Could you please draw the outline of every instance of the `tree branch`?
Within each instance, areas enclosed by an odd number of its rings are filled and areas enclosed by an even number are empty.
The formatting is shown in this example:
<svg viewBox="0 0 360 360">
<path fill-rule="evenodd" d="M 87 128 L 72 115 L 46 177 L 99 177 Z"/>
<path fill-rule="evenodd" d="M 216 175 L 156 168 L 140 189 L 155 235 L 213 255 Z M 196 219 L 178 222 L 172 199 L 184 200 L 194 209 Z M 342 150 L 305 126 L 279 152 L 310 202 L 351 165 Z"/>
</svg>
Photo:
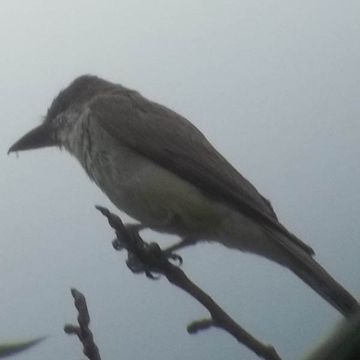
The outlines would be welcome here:
<svg viewBox="0 0 360 360">
<path fill-rule="evenodd" d="M 200 330 L 204 330 L 213 327 L 221 328 L 233 336 L 236 340 L 244 345 L 254 352 L 260 357 L 267 360 L 281 360 L 278 354 L 272 346 L 263 344 L 244 329 L 233 320 L 212 298 L 191 281 L 181 269 L 170 262 L 167 258 L 183 261 L 178 255 L 172 254 L 165 254 L 156 243 L 146 244 L 139 235 L 139 230 L 136 226 L 130 225 L 124 225 L 120 218 L 113 214 L 107 209 L 99 206 L 95 207 L 107 218 L 110 225 L 115 231 L 117 238 L 113 243 L 114 248 L 118 250 L 127 249 L 129 256 L 127 264 L 130 269 L 135 272 L 139 272 L 143 271 L 149 278 L 155 278 L 154 274 L 160 274 L 165 276 L 169 282 L 180 288 L 196 299 L 200 303 L 209 311 L 212 318 L 194 322 L 188 326 L 188 333 L 193 334 Z"/>
<path fill-rule="evenodd" d="M 93 334 L 89 328 L 90 318 L 87 306 L 85 297 L 82 293 L 75 289 L 71 289 L 71 291 L 74 301 L 75 306 L 78 311 L 78 316 L 77 318 L 79 326 L 70 324 L 65 324 L 64 329 L 65 333 L 72 335 L 77 335 L 79 339 L 83 345 L 83 353 L 87 356 L 89 360 L 101 360 L 98 348 L 94 341 Z"/>
</svg>

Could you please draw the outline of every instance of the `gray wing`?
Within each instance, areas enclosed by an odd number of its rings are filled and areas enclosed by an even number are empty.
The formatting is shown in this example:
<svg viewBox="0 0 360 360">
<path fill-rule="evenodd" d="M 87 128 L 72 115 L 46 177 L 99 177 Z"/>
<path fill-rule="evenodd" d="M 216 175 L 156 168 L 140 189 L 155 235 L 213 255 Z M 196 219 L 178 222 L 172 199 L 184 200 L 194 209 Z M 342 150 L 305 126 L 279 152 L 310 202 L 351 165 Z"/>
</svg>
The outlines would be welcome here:
<svg viewBox="0 0 360 360">
<path fill-rule="evenodd" d="M 269 201 L 259 194 L 255 187 L 224 159 L 208 141 L 202 133 L 185 118 L 165 107 L 146 99 L 136 92 L 122 88 L 111 94 L 95 97 L 90 104 L 91 116 L 103 129 L 116 138 L 123 144 L 164 167 L 196 186 L 197 188 L 218 200 L 226 202 L 256 222 L 275 230 L 280 231 L 309 254 L 314 255 L 313 250 L 289 232 L 278 221 L 274 211 Z"/>
</svg>

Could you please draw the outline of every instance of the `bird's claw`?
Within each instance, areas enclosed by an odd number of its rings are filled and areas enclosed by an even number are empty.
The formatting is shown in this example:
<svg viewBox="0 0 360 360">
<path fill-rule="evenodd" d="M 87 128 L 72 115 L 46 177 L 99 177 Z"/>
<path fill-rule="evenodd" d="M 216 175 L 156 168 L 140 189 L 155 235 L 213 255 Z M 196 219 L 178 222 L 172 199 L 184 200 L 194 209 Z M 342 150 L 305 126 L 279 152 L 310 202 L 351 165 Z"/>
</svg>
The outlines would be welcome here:
<svg viewBox="0 0 360 360">
<path fill-rule="evenodd" d="M 124 233 L 117 233 L 117 237 L 112 242 L 113 248 L 118 251 L 126 249 L 128 250 L 128 258 L 126 262 L 127 267 L 135 274 L 144 273 L 149 278 L 155 280 L 159 279 L 161 276 L 161 264 L 170 260 L 175 261 L 177 266 L 182 266 L 183 260 L 181 256 L 169 250 L 162 250 L 157 243 L 151 243 L 149 244 L 143 241 L 138 232 L 145 228 L 145 226 L 141 224 L 125 224 L 124 226 L 128 235 L 132 240 L 132 245 L 129 245 L 129 239 L 124 237 Z"/>
<path fill-rule="evenodd" d="M 162 277 L 161 276 L 160 274 L 154 275 L 155 274 L 148 270 L 146 271 L 145 272 L 146 277 L 152 280 L 158 280 Z"/>
<path fill-rule="evenodd" d="M 181 256 L 175 253 L 168 253 L 167 255 L 165 251 L 165 256 L 169 259 L 173 260 L 178 263 L 176 264 L 179 266 L 181 266 L 183 264 L 183 260 Z"/>
<path fill-rule="evenodd" d="M 163 252 L 157 243 L 152 243 L 148 244 L 144 243 L 145 258 L 150 262 L 145 264 L 137 255 L 130 251 L 128 253 L 128 258 L 126 262 L 129 269 L 135 274 L 144 273 L 149 279 L 156 280 L 160 279 L 161 275 L 161 265 L 165 261 L 173 260 L 178 263 L 176 265 L 180 266 L 183 262 L 182 257 L 174 253 L 169 253 Z M 118 249 L 122 244 L 118 245 Z M 115 239 L 114 243 L 117 241 Z"/>
<path fill-rule="evenodd" d="M 163 250 L 160 247 L 157 243 L 150 243 L 148 246 L 148 251 L 153 253 L 152 254 L 160 259 L 161 257 L 163 261 L 164 260 L 173 260 L 178 263 L 176 264 L 180 267 L 183 263 L 183 260 L 181 256 L 171 251 Z"/>
<path fill-rule="evenodd" d="M 137 273 L 142 273 L 147 271 L 147 269 L 146 267 L 136 255 L 130 252 L 129 251 L 128 256 L 126 263 L 127 267 L 134 273 L 139 274 Z"/>
<path fill-rule="evenodd" d="M 157 280 L 160 279 L 161 275 L 157 274 L 153 270 L 152 268 L 147 265 L 146 265 L 134 254 L 130 252 L 128 254 L 128 259 L 126 260 L 126 264 L 131 271 L 136 274 L 145 273 L 146 277 L 153 280 Z"/>
<path fill-rule="evenodd" d="M 122 251 L 125 247 L 125 242 L 118 238 L 114 238 L 116 239 L 113 239 L 112 244 L 113 248 L 117 251 Z"/>
</svg>

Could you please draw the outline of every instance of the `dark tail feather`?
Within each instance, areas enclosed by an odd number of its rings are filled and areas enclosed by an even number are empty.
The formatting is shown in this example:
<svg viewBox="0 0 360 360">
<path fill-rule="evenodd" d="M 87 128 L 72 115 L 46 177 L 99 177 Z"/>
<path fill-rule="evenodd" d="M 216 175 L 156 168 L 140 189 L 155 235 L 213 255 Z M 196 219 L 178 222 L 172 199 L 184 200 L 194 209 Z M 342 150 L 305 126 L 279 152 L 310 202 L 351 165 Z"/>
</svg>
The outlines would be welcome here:
<svg viewBox="0 0 360 360">
<path fill-rule="evenodd" d="M 345 316 L 348 317 L 360 310 L 360 306 L 357 300 L 344 288 L 337 282 L 331 276 L 327 271 L 310 256 L 301 249 L 296 247 L 292 244 L 285 243 L 283 244 L 285 247 L 285 255 L 281 262 L 298 276 L 328 302 Z"/>
</svg>

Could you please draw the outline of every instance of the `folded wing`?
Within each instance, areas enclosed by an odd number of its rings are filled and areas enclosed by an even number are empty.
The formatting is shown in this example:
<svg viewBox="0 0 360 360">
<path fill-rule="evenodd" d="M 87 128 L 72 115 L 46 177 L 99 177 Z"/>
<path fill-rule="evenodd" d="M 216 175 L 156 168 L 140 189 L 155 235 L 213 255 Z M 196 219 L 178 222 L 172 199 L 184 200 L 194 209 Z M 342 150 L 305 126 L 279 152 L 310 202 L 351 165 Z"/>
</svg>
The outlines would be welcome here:
<svg viewBox="0 0 360 360">
<path fill-rule="evenodd" d="M 225 202 L 256 222 L 266 227 L 284 234 L 293 243 L 310 255 L 314 254 L 313 250 L 280 224 L 269 201 L 262 196 L 251 183 L 226 161 L 207 140 L 204 135 L 185 118 L 165 107 L 146 99 L 136 92 L 122 88 L 110 94 L 95 97 L 90 104 L 91 119 L 98 122 L 101 127 L 120 142 L 186 180 L 217 200 Z"/>
</svg>

